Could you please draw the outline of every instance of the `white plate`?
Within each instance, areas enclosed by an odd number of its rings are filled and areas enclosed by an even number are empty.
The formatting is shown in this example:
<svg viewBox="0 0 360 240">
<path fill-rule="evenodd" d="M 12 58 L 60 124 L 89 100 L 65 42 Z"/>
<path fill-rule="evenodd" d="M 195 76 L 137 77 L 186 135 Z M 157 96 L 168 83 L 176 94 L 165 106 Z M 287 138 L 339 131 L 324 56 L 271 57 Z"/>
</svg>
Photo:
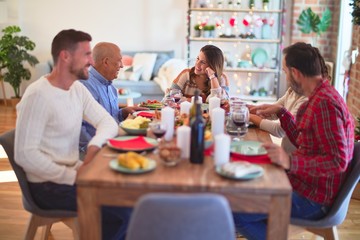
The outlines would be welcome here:
<svg viewBox="0 0 360 240">
<path fill-rule="evenodd" d="M 267 62 L 268 58 L 267 51 L 262 48 L 257 48 L 252 52 L 252 56 L 251 56 L 253 64 L 258 67 L 264 67 L 264 64 Z"/>
<path fill-rule="evenodd" d="M 123 123 L 122 121 L 119 125 L 127 134 L 132 135 L 146 135 L 147 131 L 147 128 L 142 128 L 138 129 L 130 128 L 123 127 Z"/>
<path fill-rule="evenodd" d="M 239 141 L 235 142 L 231 142 L 230 148 L 230 152 L 233 154 L 249 156 L 257 156 L 266 155 L 267 153 L 267 151 L 261 146 L 262 144 L 261 142 L 253 141 Z"/>
<path fill-rule="evenodd" d="M 156 161 L 148 158 L 149 164 L 149 165 L 146 169 L 142 169 L 132 170 L 124 167 L 118 164 L 118 160 L 116 159 L 111 160 L 109 163 L 110 168 L 114 170 L 122 173 L 131 174 L 137 174 L 146 173 L 151 171 L 155 169 L 156 167 Z"/>
<path fill-rule="evenodd" d="M 217 166 L 215 170 L 220 175 L 227 178 L 237 180 L 249 180 L 254 179 L 260 177 L 264 174 L 264 170 L 261 166 L 253 164 L 251 164 L 247 162 L 231 162 L 226 164 L 235 165 L 240 168 L 244 168 L 244 174 L 236 175 L 233 174 L 224 170 L 222 166 Z M 248 172 L 250 173 L 245 173 Z"/>
<path fill-rule="evenodd" d="M 144 137 L 144 140 L 150 145 L 147 147 L 135 147 L 137 146 L 132 147 L 124 148 L 112 145 L 110 142 L 110 140 L 107 141 L 107 145 L 111 148 L 116 150 L 125 151 L 130 151 L 139 152 L 146 151 L 154 149 L 158 146 L 158 144 L 156 140 L 152 138 Z M 123 137 L 118 137 L 113 139 L 113 140 L 124 141 L 131 140 L 138 137 L 139 136 L 121 136 Z"/>
</svg>

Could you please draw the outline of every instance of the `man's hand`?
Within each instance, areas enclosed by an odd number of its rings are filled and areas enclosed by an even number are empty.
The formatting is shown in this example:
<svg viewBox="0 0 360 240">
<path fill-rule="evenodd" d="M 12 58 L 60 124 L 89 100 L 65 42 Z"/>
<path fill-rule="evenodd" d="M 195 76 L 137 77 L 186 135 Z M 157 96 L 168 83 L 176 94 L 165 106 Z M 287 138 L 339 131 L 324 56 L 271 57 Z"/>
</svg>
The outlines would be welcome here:
<svg viewBox="0 0 360 240">
<path fill-rule="evenodd" d="M 287 154 L 283 148 L 273 143 L 264 143 L 262 146 L 267 150 L 269 158 L 271 159 L 271 162 L 282 167 L 286 170 L 289 170 L 291 164 L 289 155 Z"/>
<path fill-rule="evenodd" d="M 134 107 L 128 107 L 122 108 L 122 113 L 123 119 L 126 119 L 130 113 L 131 114 L 135 112 L 135 111 L 148 110 L 150 109 L 143 107 L 132 106 Z"/>
<path fill-rule="evenodd" d="M 100 149 L 98 146 L 90 145 L 92 146 L 88 146 L 86 154 L 83 161 L 83 165 L 85 165 L 90 162 L 94 158 L 96 154 Z"/>
<path fill-rule="evenodd" d="M 268 118 L 272 116 L 272 114 L 277 114 L 283 106 L 280 104 L 261 104 L 263 105 L 256 106 L 251 109 L 251 111 L 257 113 L 255 114 L 263 118 Z"/>
</svg>

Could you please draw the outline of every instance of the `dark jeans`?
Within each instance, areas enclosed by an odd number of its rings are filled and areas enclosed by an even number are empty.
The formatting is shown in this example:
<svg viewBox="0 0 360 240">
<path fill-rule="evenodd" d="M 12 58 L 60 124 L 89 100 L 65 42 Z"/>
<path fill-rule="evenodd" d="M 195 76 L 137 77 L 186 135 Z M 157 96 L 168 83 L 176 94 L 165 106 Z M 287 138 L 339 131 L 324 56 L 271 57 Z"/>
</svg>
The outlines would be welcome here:
<svg viewBox="0 0 360 240">
<path fill-rule="evenodd" d="M 76 189 L 76 185 L 72 185 L 58 184 L 50 182 L 40 183 L 28 183 L 34 200 L 39 207 L 43 209 L 56 209 L 77 211 Z M 116 240 L 125 239 L 126 231 L 132 210 L 131 208 L 112 207 L 108 206 L 103 206 L 101 210 L 102 218 L 102 239 L 107 240 Z"/>
<path fill-rule="evenodd" d="M 246 238 L 250 240 L 262 240 L 266 239 L 267 221 L 268 216 L 265 214 L 234 213 L 233 213 L 236 229 L 240 233 Z M 293 191 L 292 196 L 291 217 L 294 217 L 304 219 L 314 220 L 322 218 L 328 212 L 329 208 L 320 204 L 311 201 Z"/>
</svg>

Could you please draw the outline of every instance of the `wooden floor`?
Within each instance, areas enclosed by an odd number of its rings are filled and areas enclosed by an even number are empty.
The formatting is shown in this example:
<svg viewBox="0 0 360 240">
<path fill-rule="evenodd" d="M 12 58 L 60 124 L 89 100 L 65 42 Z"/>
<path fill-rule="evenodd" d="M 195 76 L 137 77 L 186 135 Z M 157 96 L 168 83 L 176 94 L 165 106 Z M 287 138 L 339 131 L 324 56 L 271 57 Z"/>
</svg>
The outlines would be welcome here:
<svg viewBox="0 0 360 240">
<path fill-rule="evenodd" d="M 14 240 L 23 239 L 29 216 L 29 215 L 23 208 L 21 200 L 21 193 L 10 166 L 1 146 L 0 147 L 0 240 Z M 360 200 L 351 199 L 350 207 L 347 216 L 347 217 L 343 224 L 338 227 L 339 236 L 341 240 L 349 240 L 360 239 Z M 12 107 L 6 107 L 0 103 L 0 134 L 15 127 L 16 113 Z M 50 239 L 63 240 L 67 240 L 72 239 L 71 231 L 66 226 L 59 222 L 52 227 L 52 234 Z M 310 233 L 306 232 L 301 232 L 291 236 L 288 238 L 292 240 L 299 239 L 321 239 Z M 37 234 L 36 239 L 39 239 L 39 234 Z"/>
</svg>

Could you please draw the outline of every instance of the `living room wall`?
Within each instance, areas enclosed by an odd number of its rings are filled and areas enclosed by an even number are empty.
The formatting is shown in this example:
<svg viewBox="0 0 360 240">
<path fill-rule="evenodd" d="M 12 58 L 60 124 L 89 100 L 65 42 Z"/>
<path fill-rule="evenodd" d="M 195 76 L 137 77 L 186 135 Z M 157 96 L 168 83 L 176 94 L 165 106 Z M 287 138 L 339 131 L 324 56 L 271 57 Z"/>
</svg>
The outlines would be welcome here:
<svg viewBox="0 0 360 240">
<path fill-rule="evenodd" d="M 22 30 L 22 34 L 27 36 L 36 43 L 36 48 L 32 53 L 38 58 L 40 62 L 35 69 L 31 69 L 33 73 L 32 80 L 24 82 L 21 87 L 21 95 L 27 86 L 46 71 L 46 62 L 51 59 L 50 50 L 52 40 L 57 33 L 64 29 L 72 28 L 85 31 L 91 34 L 93 38 L 92 46 L 101 41 L 107 41 L 116 43 L 125 51 L 160 50 L 174 50 L 176 58 L 185 58 L 186 54 L 186 17 L 187 1 L 171 0 L 137 0 L 133 1 L 123 0 L 104 0 L 100 1 L 76 0 L 63 0 L 59 1 L 53 0 L 5 0 L 8 6 L 8 20 L 4 23 L 0 23 L 0 29 L 10 25 L 16 25 L 20 26 Z M 13 95 L 13 91 L 9 85 L 5 82 L 6 94 L 7 98 Z M 0 93 L 0 98 L 2 98 L 2 93 Z"/>
</svg>

